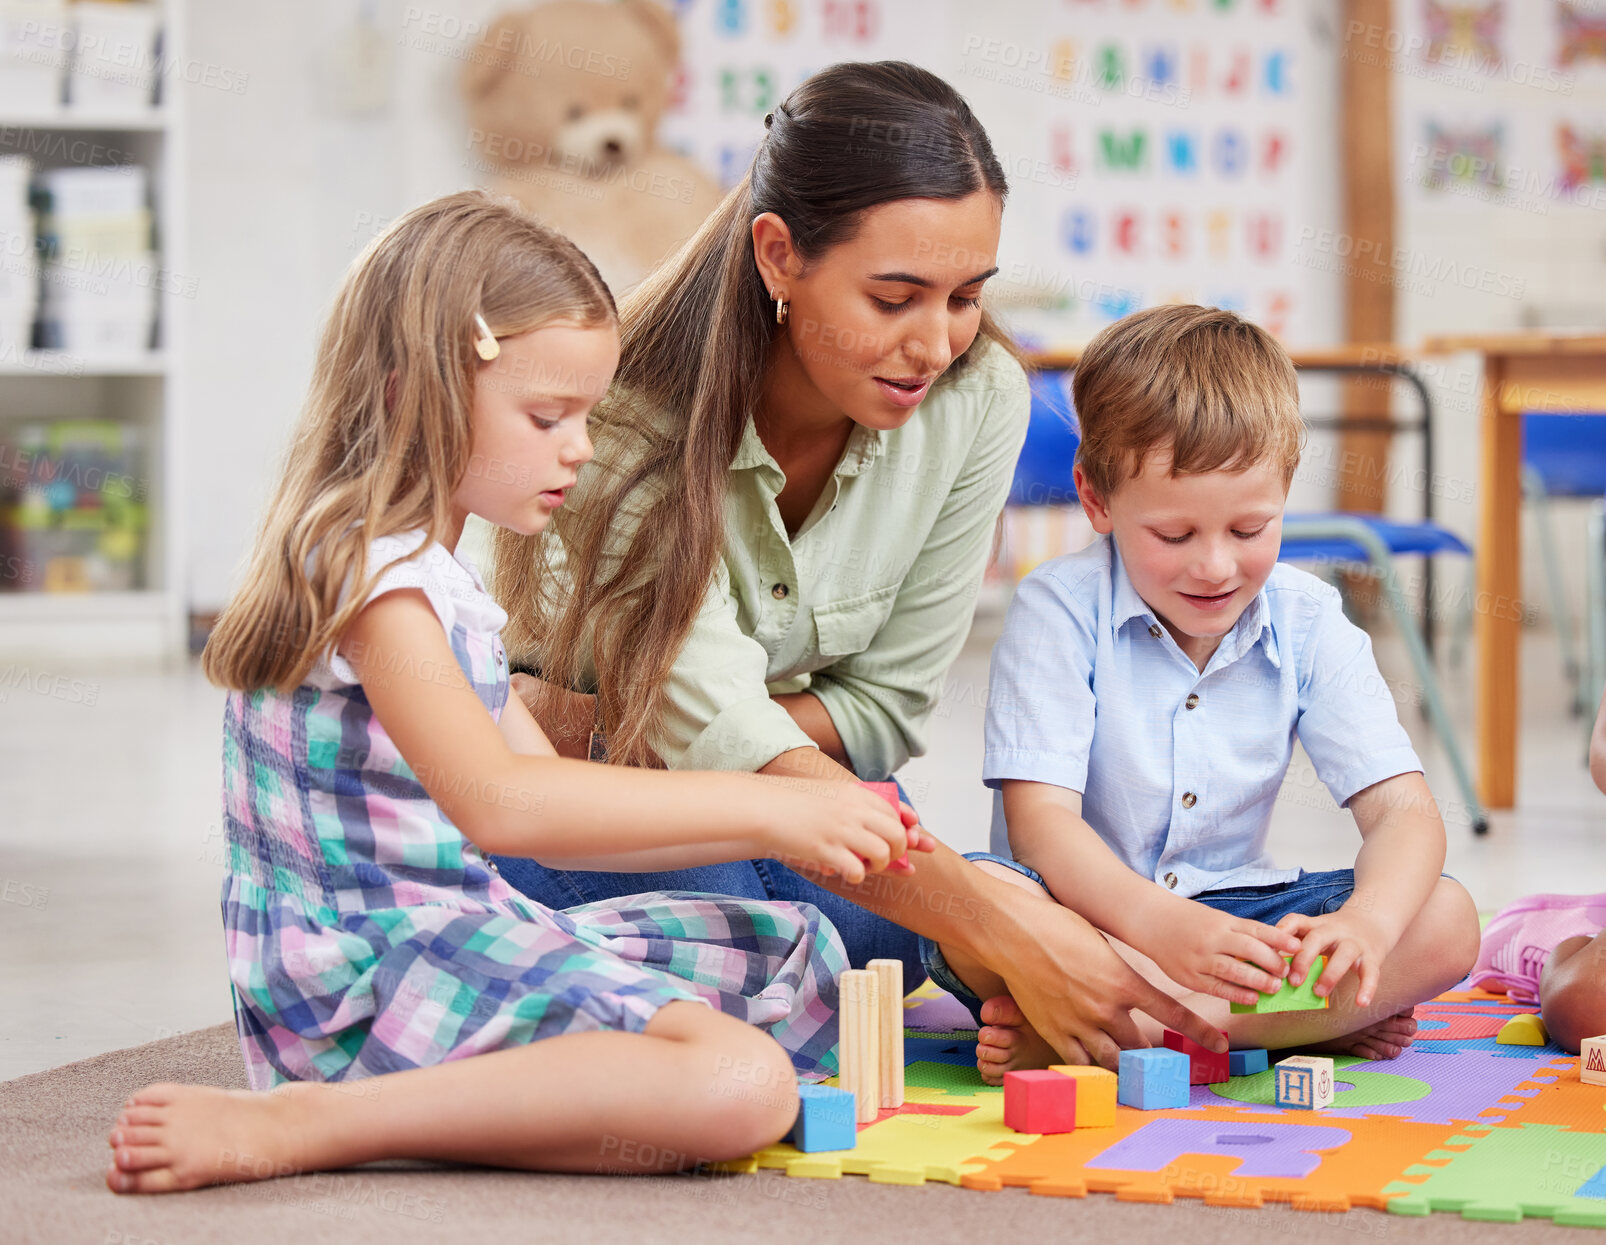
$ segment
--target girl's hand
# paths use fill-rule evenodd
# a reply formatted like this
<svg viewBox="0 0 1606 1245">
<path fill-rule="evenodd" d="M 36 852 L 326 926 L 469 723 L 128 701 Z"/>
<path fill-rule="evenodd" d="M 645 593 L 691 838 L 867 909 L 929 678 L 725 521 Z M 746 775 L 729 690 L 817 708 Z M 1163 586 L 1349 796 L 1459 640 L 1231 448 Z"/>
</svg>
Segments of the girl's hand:
<svg viewBox="0 0 1606 1245">
<path fill-rule="evenodd" d="M 1302 945 L 1293 934 L 1256 921 L 1234 917 L 1196 902 L 1169 895 L 1157 918 L 1150 921 L 1154 933 L 1141 948 L 1178 984 L 1228 1001 L 1249 1004 L 1257 1002 L 1262 994 L 1277 991 L 1288 969 L 1282 955 L 1299 953 Z"/>
<path fill-rule="evenodd" d="M 1368 1007 L 1373 1002 L 1380 975 L 1381 964 L 1393 947 L 1392 941 L 1372 918 L 1347 906 L 1333 913 L 1313 917 L 1291 912 L 1278 922 L 1278 929 L 1299 938 L 1302 944 L 1290 966 L 1290 980 L 1295 986 L 1303 982 L 1317 956 L 1326 954 L 1327 964 L 1312 990 L 1319 997 L 1328 997 L 1352 968 L 1358 969 L 1359 982 L 1355 1003 L 1359 1007 Z"/>
<path fill-rule="evenodd" d="M 838 876 L 852 885 L 862 882 L 868 873 L 886 872 L 896 859 L 904 862 L 896 872 L 912 872 L 905 858 L 908 850 L 933 850 L 926 833 L 907 823 L 914 821 L 912 810 L 895 812 L 887 800 L 867 789 L 851 783 L 789 779 L 764 779 L 758 853 L 778 860 L 805 876 Z"/>
</svg>

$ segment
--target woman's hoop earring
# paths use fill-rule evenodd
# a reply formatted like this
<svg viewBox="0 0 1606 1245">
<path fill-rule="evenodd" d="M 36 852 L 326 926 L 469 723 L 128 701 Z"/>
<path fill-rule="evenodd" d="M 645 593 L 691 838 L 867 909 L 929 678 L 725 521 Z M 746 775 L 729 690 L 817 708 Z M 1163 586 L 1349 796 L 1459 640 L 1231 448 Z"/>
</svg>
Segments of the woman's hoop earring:
<svg viewBox="0 0 1606 1245">
<path fill-rule="evenodd" d="M 784 326 L 787 322 L 789 314 L 789 307 L 787 302 L 784 298 L 777 296 L 775 299 L 775 317 L 777 325 Z"/>
</svg>

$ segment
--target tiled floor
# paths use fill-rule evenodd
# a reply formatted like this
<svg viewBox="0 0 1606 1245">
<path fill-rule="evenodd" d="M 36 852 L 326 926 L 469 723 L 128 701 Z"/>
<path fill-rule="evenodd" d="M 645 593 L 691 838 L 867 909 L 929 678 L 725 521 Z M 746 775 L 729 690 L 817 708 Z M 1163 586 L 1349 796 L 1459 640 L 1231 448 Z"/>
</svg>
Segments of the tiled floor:
<svg viewBox="0 0 1606 1245">
<path fill-rule="evenodd" d="M 230 1019 L 217 903 L 222 859 L 219 829 L 219 734 L 222 694 L 208 685 L 193 665 L 172 673 L 35 670 L 24 680 L 17 665 L 0 688 L 0 993 L 0 1080 Z M 1525 704 L 1519 810 L 1495 816 L 1492 834 L 1476 841 L 1463 821 L 1449 825 L 1449 871 L 1467 884 L 1480 905 L 1489 909 L 1530 890 L 1606 890 L 1606 797 L 1595 791 L 1584 768 L 1582 727 L 1565 713 L 1554 648 L 1536 633 L 1524 644 Z M 931 751 L 900 774 L 932 830 L 962 851 L 986 846 L 990 798 L 977 779 L 989 652 L 998 620 L 983 620 L 950 676 L 947 695 L 931 726 Z M 1273 824 L 1272 847 L 1279 861 L 1317 869 L 1352 864 L 1357 840 L 1351 819 L 1335 809 L 1301 757 L 1291 775 Z M 1403 712 L 1441 799 L 1455 795 L 1441 756 L 1409 704 Z M 1445 679 L 1457 721 L 1470 721 L 1469 687 L 1464 671 Z M 1406 672 L 1387 638 L 1378 645 L 1385 674 Z"/>
</svg>

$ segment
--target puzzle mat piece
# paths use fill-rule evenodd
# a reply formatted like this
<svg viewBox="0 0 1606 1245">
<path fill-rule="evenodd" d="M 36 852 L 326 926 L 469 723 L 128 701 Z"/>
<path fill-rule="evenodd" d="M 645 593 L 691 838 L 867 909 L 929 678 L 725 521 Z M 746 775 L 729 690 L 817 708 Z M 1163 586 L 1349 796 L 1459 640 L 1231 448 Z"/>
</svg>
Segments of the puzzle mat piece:
<svg viewBox="0 0 1606 1245">
<path fill-rule="evenodd" d="M 975 1040 L 955 1040 L 948 1035 L 940 1038 L 905 1031 L 905 1059 L 906 1067 L 923 1062 L 933 1062 L 975 1068 Z M 979 1075 L 975 1083 L 980 1084 Z"/>
<path fill-rule="evenodd" d="M 1471 1050 L 1484 1050 L 1507 1058 L 1528 1059 L 1550 1059 L 1565 1056 L 1566 1052 L 1554 1043 L 1541 1047 L 1500 1045 L 1497 1040 L 1501 1028 L 1513 1017 L 1529 1010 L 1520 1005 L 1504 1004 L 1498 1007 L 1465 1003 L 1447 1003 L 1442 999 L 1417 1006 L 1415 1014 L 1419 1027 L 1414 1049 L 1437 1053 Z"/>
<path fill-rule="evenodd" d="M 1208 1205 L 1258 1207 L 1268 1202 L 1285 1202 L 1300 1210 L 1341 1211 L 1356 1207 L 1382 1208 L 1389 1199 L 1384 1190 L 1415 1165 L 1449 1158 L 1444 1146 L 1459 1128 L 1370 1115 L 1336 1122 L 1314 1122 L 1309 1114 L 1249 1112 L 1240 1109 L 1180 1110 L 1147 1113 L 1121 1108 L 1113 1130 L 1085 1130 L 1039 1138 L 1008 1153 L 996 1153 L 968 1169 L 961 1183 L 968 1188 L 996 1190 L 1006 1186 L 1025 1186 L 1035 1194 L 1084 1197 L 1089 1192 L 1115 1193 L 1119 1200 L 1169 1203 L 1178 1197 L 1202 1198 Z"/>
<path fill-rule="evenodd" d="M 958 1185 L 964 1165 L 1002 1145 L 1018 1145 L 1023 1137 L 1003 1123 L 1003 1091 L 982 1085 L 973 1067 L 968 1071 L 970 1093 L 962 1069 L 940 1063 L 911 1064 L 906 1074 L 906 1101 L 903 1108 L 880 1110 L 876 1120 L 859 1126 L 856 1149 L 805 1155 L 786 1143 L 767 1148 L 756 1156 L 756 1167 L 780 1169 L 795 1177 L 838 1178 L 843 1175 L 866 1175 L 872 1182 L 918 1185 L 932 1179 Z M 927 1076 L 943 1077 L 950 1088 L 934 1088 L 919 1082 Z"/>
<path fill-rule="evenodd" d="M 965 1030 L 974 1033 L 976 1028 L 975 1021 L 966 1007 L 954 996 L 938 987 L 929 980 L 904 997 L 904 1016 L 906 1027 L 911 1030 L 926 1032 L 949 1032 Z"/>
<path fill-rule="evenodd" d="M 1474 1121 L 1504 1115 L 1538 1093 L 1559 1071 L 1527 1060 L 1511 1061 L 1488 1052 L 1466 1051 L 1451 1055 L 1417 1052 L 1413 1047 L 1392 1061 L 1365 1061 L 1349 1056 L 1335 1057 L 1337 1088 L 1333 1107 L 1322 1109 L 1321 1117 L 1390 1116 L 1437 1124 Z M 1205 1088 L 1205 1095 L 1196 1095 L 1190 1107 L 1225 1100 L 1269 1108 L 1275 1108 L 1275 1069 Z"/>
<path fill-rule="evenodd" d="M 1434 1171 L 1409 1171 L 1385 1191 L 1392 1195 L 1388 1209 L 1395 1214 L 1424 1215 L 1434 1211 L 1460 1212 L 1465 1219 L 1515 1223 L 1524 1217 L 1552 1218 L 1557 1225 L 1606 1227 L 1606 1202 L 1594 1190 L 1606 1156 L 1606 1133 L 1582 1134 L 1551 1125 L 1529 1124 L 1522 1127 L 1497 1127 L 1477 1137 L 1453 1139 L 1471 1143 Z"/>
<path fill-rule="evenodd" d="M 1542 1084 L 1536 1093 L 1511 1110 L 1498 1123 L 1508 1128 L 1531 1124 L 1553 1125 L 1568 1131 L 1599 1135 L 1606 1129 L 1606 1089 L 1581 1083 L 1576 1056 L 1563 1056 L 1556 1067 L 1545 1069 L 1553 1078 Z M 1494 1119 L 1481 1120 L 1479 1125 L 1493 1125 Z"/>
</svg>

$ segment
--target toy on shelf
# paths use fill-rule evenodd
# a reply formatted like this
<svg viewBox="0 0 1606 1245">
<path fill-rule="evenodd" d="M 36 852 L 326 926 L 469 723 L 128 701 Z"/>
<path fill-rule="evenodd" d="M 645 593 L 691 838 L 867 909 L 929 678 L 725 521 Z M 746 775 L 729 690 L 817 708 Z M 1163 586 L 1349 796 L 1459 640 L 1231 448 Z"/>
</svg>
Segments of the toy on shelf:
<svg viewBox="0 0 1606 1245">
<path fill-rule="evenodd" d="M 1329 998 L 1314 995 L 1314 987 L 1326 965 L 1326 956 L 1317 956 L 1302 984 L 1295 988 L 1286 979 L 1276 993 L 1262 994 L 1255 1004 L 1231 1003 L 1232 1014 L 1267 1014 L 1296 1011 L 1325 1009 L 1329 1008 Z M 1291 961 L 1292 955 L 1284 955 L 1285 961 Z"/>
<path fill-rule="evenodd" d="M 1054 1065 L 1048 1070 L 1073 1079 L 1076 1083 L 1076 1095 L 1074 1107 L 1074 1121 L 1077 1128 L 1114 1126 L 1118 1093 L 1118 1077 L 1102 1067 L 1091 1065 Z"/>
<path fill-rule="evenodd" d="M 1275 1100 L 1278 1107 L 1313 1110 L 1331 1106 L 1334 1100 L 1335 1088 L 1334 1061 L 1331 1057 L 1309 1056 L 1296 1056 L 1280 1061 L 1276 1066 Z"/>
<path fill-rule="evenodd" d="M 1008 1071 L 1004 1077 L 1004 1119 L 1007 1126 L 1018 1132 L 1040 1134 L 1053 1134 L 1073 1131 L 1076 1126 L 1076 1108 L 1080 1080 L 1052 1070 Z"/>
<path fill-rule="evenodd" d="M 1606 1086 L 1606 1035 L 1585 1039 L 1581 1044 L 1579 1063 L 1580 1078 L 1583 1083 L 1600 1086 Z"/>
<path fill-rule="evenodd" d="M 1190 1085 L 1222 1083 L 1230 1079 L 1229 1056 L 1225 1053 L 1215 1053 L 1177 1032 L 1167 1029 L 1164 1033 L 1163 1042 L 1165 1047 L 1182 1053 L 1188 1057 L 1190 1062 Z"/>
<path fill-rule="evenodd" d="M 880 1104 L 880 1015 L 878 977 L 876 972 L 865 970 L 846 970 L 840 977 L 839 1048 L 839 1084 L 842 1089 L 854 1094 L 856 1102 L 855 1118 L 860 1124 L 876 1120 Z"/>
<path fill-rule="evenodd" d="M 867 962 L 867 970 L 876 973 L 878 980 L 879 1015 L 879 1106 L 883 1109 L 895 1109 L 904 1106 L 904 1080 L 903 963 L 896 959 L 874 959 Z"/>
<path fill-rule="evenodd" d="M 1503 1045 L 1544 1046 L 1548 1044 L 1549 1035 L 1541 1017 L 1535 1014 L 1525 1013 L 1513 1017 L 1503 1025 L 1497 1037 L 1497 1043 Z"/>
<path fill-rule="evenodd" d="M 1232 1077 L 1253 1075 L 1267 1070 L 1269 1066 L 1269 1053 L 1264 1049 L 1246 1049 L 1229 1051 L 1229 1072 Z"/>
<path fill-rule="evenodd" d="M 822 1151 L 854 1149 L 856 1145 L 855 1096 L 843 1089 L 821 1085 L 804 1085 L 799 1087 L 799 1112 L 789 1140 L 799 1150 L 809 1154 Z"/>
<path fill-rule="evenodd" d="M 1168 1048 L 1122 1050 L 1119 1065 L 1118 1101 L 1123 1105 L 1145 1110 L 1187 1107 L 1189 1099 L 1191 1062 L 1185 1053 Z"/>
</svg>

